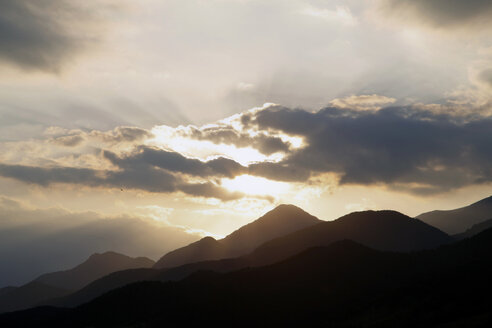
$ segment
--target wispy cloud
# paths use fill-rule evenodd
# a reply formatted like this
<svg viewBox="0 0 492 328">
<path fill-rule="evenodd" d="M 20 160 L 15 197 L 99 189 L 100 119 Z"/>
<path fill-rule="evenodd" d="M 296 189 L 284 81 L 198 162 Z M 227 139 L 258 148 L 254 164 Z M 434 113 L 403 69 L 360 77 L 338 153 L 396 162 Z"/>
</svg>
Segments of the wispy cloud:
<svg viewBox="0 0 492 328">
<path fill-rule="evenodd" d="M 40 0 L 36 1 L 22 0 L 0 0 L 0 62 L 11 64 L 25 70 L 37 70 L 49 72 L 59 72 L 64 66 L 80 54 L 102 41 L 102 25 L 104 21 L 101 14 L 105 9 L 117 10 L 116 1 L 102 0 L 89 4 L 83 1 L 53 0 Z"/>
</svg>

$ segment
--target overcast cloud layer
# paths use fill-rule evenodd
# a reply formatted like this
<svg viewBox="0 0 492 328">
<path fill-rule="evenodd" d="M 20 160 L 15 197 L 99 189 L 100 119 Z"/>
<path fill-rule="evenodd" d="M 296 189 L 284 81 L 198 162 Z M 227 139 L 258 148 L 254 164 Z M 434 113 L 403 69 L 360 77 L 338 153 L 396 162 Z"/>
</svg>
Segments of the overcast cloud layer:
<svg viewBox="0 0 492 328">
<path fill-rule="evenodd" d="M 109 150 L 103 150 L 98 157 L 101 161 L 109 162 L 114 169 L 101 170 L 81 167 L 63 167 L 50 165 L 46 167 L 10 164 L 0 164 L 0 176 L 46 187 L 58 183 L 81 185 L 92 187 L 134 189 L 158 193 L 182 192 L 191 196 L 214 198 L 227 201 L 247 196 L 241 193 L 228 191 L 221 186 L 220 179 L 247 174 L 280 181 L 309 183 L 310 178 L 329 173 L 338 175 L 340 184 L 385 185 L 391 188 L 422 195 L 443 192 L 466 186 L 491 182 L 492 178 L 492 119 L 488 116 L 458 116 L 434 112 L 425 108 L 413 107 L 389 107 L 378 110 L 365 110 L 331 107 L 314 112 L 277 106 L 269 106 L 264 109 L 246 112 L 216 126 L 192 127 L 178 129 L 180 136 L 221 145 L 233 144 L 237 147 L 257 147 L 259 153 L 279 153 L 282 159 L 275 161 L 266 160 L 245 165 L 240 164 L 232 158 L 220 157 L 208 160 L 189 158 L 176 151 L 137 144 L 130 150 L 117 154 Z M 282 141 L 281 136 L 302 138 L 303 146 L 290 147 L 288 141 Z M 265 148 L 264 140 L 276 140 L 275 145 Z M 92 131 L 93 135 L 104 133 Z"/>
</svg>

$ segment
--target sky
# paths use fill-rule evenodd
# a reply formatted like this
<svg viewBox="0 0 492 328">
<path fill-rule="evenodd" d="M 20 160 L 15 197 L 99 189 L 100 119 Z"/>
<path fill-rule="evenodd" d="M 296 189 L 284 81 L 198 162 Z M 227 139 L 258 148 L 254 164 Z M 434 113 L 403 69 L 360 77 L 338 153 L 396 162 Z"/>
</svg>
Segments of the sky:
<svg viewBox="0 0 492 328">
<path fill-rule="evenodd" d="M 327 221 L 353 211 L 372 209 L 395 209 L 413 217 L 428 210 L 458 208 L 492 194 L 492 2 L 485 0 L 368 0 L 364 1 L 298 0 L 94 0 L 0 0 L 0 264 L 0 286 L 22 283 L 42 273 L 74 266 L 92 253 L 110 250 L 157 259 L 168 251 L 208 235 L 219 239 L 282 203 L 292 203 Z"/>
</svg>

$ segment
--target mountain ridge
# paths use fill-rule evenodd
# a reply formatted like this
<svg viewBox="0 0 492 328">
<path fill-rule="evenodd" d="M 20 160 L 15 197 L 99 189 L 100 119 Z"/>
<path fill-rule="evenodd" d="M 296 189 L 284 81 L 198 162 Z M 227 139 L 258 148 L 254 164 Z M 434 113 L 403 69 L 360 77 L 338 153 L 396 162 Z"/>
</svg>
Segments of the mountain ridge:
<svg viewBox="0 0 492 328">
<path fill-rule="evenodd" d="M 82 290 L 55 302 L 45 304 L 74 306 L 89 301 L 93 297 L 97 296 L 114 288 L 139 280 L 178 281 L 198 271 L 208 270 L 224 273 L 249 267 L 256 267 L 276 263 L 312 247 L 327 246 L 335 242 L 346 239 L 350 239 L 362 244 L 367 243 L 371 246 L 393 251 L 400 250 L 409 251 L 435 247 L 454 241 L 451 237 L 433 227 L 395 211 L 366 211 L 364 212 L 355 212 L 333 221 L 323 221 L 313 226 L 304 228 L 281 237 L 275 238 L 261 245 L 249 254 L 234 258 L 203 261 L 185 264 L 177 267 L 161 269 L 154 271 L 142 271 L 140 276 L 135 272 L 118 272 L 92 283 Z M 405 225 L 397 224 L 397 228 L 382 230 L 375 224 L 378 220 L 387 225 L 393 225 L 403 220 Z M 387 244 L 377 243 L 379 239 L 388 239 L 384 236 L 395 234 Z M 379 229 L 379 233 L 371 239 L 363 236 L 375 234 L 370 230 Z M 423 230 L 425 239 L 415 238 L 420 235 Z M 364 225 L 358 226 L 360 220 L 365 221 Z M 379 220 L 378 216 L 386 216 Z M 340 226 L 347 226 L 341 230 Z M 413 228 L 407 230 L 409 226 Z M 425 238 L 430 236 L 430 240 Z"/>
<path fill-rule="evenodd" d="M 253 250 L 261 244 L 271 239 L 308 226 L 321 222 L 322 221 L 296 206 L 289 204 L 281 204 L 272 210 L 266 213 L 259 218 L 241 227 L 222 239 L 216 240 L 211 237 L 205 237 L 198 241 L 181 248 L 179 248 L 166 254 L 158 260 L 154 267 L 158 269 L 174 267 L 190 263 L 208 260 L 215 260 L 240 256 L 248 253 Z"/>
<path fill-rule="evenodd" d="M 434 226 L 451 235 L 463 233 L 474 225 L 489 219 L 492 218 L 492 195 L 466 206 L 450 210 L 436 210 L 420 214 L 415 218 L 417 218 L 433 226 Z"/>
<path fill-rule="evenodd" d="M 164 283 L 151 281 L 134 283 L 107 293 L 88 303 L 71 310 L 56 308 L 39 308 L 0 316 L 0 325 L 7 327 L 21 326 L 26 327 L 44 326 L 63 327 L 69 323 L 72 327 L 195 325 L 212 320 L 215 326 L 235 326 L 248 327 L 260 323 L 264 326 L 398 327 L 457 326 L 486 326 L 492 323 L 490 312 L 492 302 L 488 296 L 492 290 L 489 280 L 492 268 L 489 256 L 492 249 L 492 229 L 488 229 L 471 238 L 429 250 L 407 253 L 399 253 L 376 250 L 350 240 L 340 240 L 328 246 L 313 247 L 277 263 L 256 268 L 247 268 L 224 274 L 205 271 L 197 272 L 180 282 Z M 119 313 L 108 317 L 107 313 Z"/>
<path fill-rule="evenodd" d="M 115 252 L 109 251 L 102 253 L 94 253 L 87 258 L 84 262 L 70 269 L 44 274 L 30 282 L 19 287 L 11 287 L 8 289 L 2 289 L 0 296 L 0 312 L 17 310 L 34 306 L 50 300 L 59 298 L 70 294 L 84 287 L 92 282 L 113 272 L 128 269 L 142 267 L 151 267 L 156 262 L 144 257 L 138 257 L 134 258 Z"/>
</svg>

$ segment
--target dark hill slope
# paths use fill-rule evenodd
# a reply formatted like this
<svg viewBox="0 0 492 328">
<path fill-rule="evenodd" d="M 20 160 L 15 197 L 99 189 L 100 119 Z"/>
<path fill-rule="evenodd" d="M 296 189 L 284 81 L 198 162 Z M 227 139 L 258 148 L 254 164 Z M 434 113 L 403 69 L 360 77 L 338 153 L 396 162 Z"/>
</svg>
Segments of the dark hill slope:
<svg viewBox="0 0 492 328">
<path fill-rule="evenodd" d="M 46 304 L 61 306 L 74 306 L 84 303 L 112 289 L 123 286 L 131 282 L 147 280 L 169 281 L 182 279 L 197 271 L 206 270 L 223 273 L 250 267 L 256 267 L 278 262 L 312 247 L 331 245 L 334 242 L 346 239 L 350 239 L 365 245 L 384 250 L 401 251 L 417 250 L 436 247 L 451 241 L 450 237 L 433 227 L 394 211 L 368 211 L 349 214 L 331 222 L 323 222 L 276 239 L 266 243 L 250 254 L 237 258 L 205 261 L 187 264 L 177 267 L 152 271 L 148 270 L 125 271 L 112 274 L 89 285 L 82 290 L 58 300 L 49 302 Z"/>
<path fill-rule="evenodd" d="M 179 266 L 184 264 L 198 262 L 208 260 L 213 260 L 236 257 L 249 253 L 266 241 L 321 222 L 320 220 L 299 208 L 293 205 L 280 205 L 253 222 L 240 228 L 221 240 L 216 240 L 211 237 L 204 238 L 199 241 L 173 251 L 166 254 L 156 263 L 155 268 L 159 269 Z"/>
<path fill-rule="evenodd" d="M 420 214 L 417 218 L 449 234 L 458 234 L 463 232 L 475 225 L 491 218 L 492 218 L 492 196 L 481 200 L 468 206 L 452 210 L 438 210 Z"/>
<path fill-rule="evenodd" d="M 20 287 L 14 287 L 1 292 L 0 295 L 0 312 L 12 311 L 30 307 L 70 294 L 92 282 L 113 272 L 134 268 L 147 268 L 152 267 L 155 262 L 147 258 L 142 257 L 134 258 L 113 252 L 107 252 L 102 254 L 97 253 L 92 255 L 85 261 L 79 265 L 69 270 L 45 274 L 39 277 L 33 281 Z"/>
<path fill-rule="evenodd" d="M 13 288 L 5 292 L 0 295 L 0 313 L 24 309 L 35 306 L 44 301 L 69 294 L 71 291 L 48 285 L 34 281 L 20 287 Z"/>
<path fill-rule="evenodd" d="M 434 248 L 452 241 L 452 238 L 441 231 L 418 220 L 414 219 L 395 211 L 364 211 L 349 214 L 333 221 L 319 223 L 319 224 L 270 241 L 257 248 L 251 255 L 256 265 L 272 263 L 296 254 L 308 248 L 318 246 L 327 246 L 336 241 L 344 239 L 349 239 L 370 247 L 380 250 L 403 252 Z"/>
<path fill-rule="evenodd" d="M 490 254 L 492 250 L 492 228 L 463 241 L 433 250 L 410 253 L 398 253 L 377 251 L 350 241 L 339 241 L 327 247 L 315 247 L 273 265 L 236 271 L 226 274 L 207 272 L 198 272 L 179 282 L 164 283 L 154 282 L 136 283 L 110 292 L 89 303 L 70 311 L 51 308 L 37 309 L 0 316 L 1 327 L 68 326 L 74 327 L 169 326 L 203 325 L 248 327 L 253 326 L 403 327 L 451 327 L 490 326 L 492 301 L 489 296 L 492 291 L 490 280 L 492 269 Z"/>
<path fill-rule="evenodd" d="M 93 254 L 85 261 L 79 265 L 69 270 L 48 273 L 41 276 L 34 280 L 34 281 L 61 288 L 71 290 L 77 290 L 85 286 L 89 283 L 110 273 L 122 270 L 136 268 L 149 268 L 153 266 L 155 262 L 145 257 L 140 257 L 134 258 L 114 252 L 106 252 L 101 254 L 97 253 Z"/>
<path fill-rule="evenodd" d="M 492 219 L 490 219 L 474 225 L 473 226 L 462 233 L 454 235 L 452 236 L 457 240 L 459 240 L 472 237 L 487 229 L 492 228 Z"/>
</svg>

